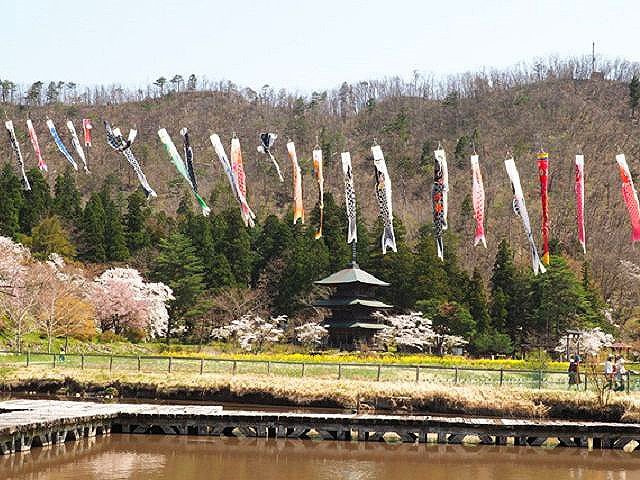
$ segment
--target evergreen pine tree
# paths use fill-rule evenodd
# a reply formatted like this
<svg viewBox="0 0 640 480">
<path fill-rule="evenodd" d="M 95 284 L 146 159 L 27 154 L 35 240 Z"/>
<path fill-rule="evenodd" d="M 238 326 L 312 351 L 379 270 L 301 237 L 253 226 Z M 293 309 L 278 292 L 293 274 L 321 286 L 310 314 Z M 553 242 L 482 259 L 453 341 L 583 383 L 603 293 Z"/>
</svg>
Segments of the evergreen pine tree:
<svg viewBox="0 0 640 480">
<path fill-rule="evenodd" d="M 169 342 L 175 328 L 184 325 L 189 333 L 193 327 L 192 318 L 199 313 L 199 298 L 205 288 L 204 279 L 204 267 L 191 240 L 186 236 L 180 233 L 174 233 L 161 240 L 159 246 L 160 250 L 153 265 L 152 276 L 154 280 L 164 282 L 172 289 L 175 299 L 169 303 L 170 319 L 167 331 L 167 342 Z"/>
<path fill-rule="evenodd" d="M 32 228 L 48 215 L 51 207 L 52 200 L 49 185 L 39 169 L 34 168 L 27 171 L 27 176 L 31 186 L 31 190 L 22 192 L 24 198 L 20 214 L 20 222 L 22 234 L 30 235 Z"/>
<path fill-rule="evenodd" d="M 237 286 L 245 287 L 249 284 L 251 275 L 253 260 L 253 253 L 251 249 L 251 239 L 246 227 L 243 222 L 238 209 L 234 208 L 225 210 L 221 212 L 226 228 L 221 238 L 218 247 L 218 251 L 221 251 L 227 259 L 234 275 Z"/>
<path fill-rule="evenodd" d="M 104 242 L 105 248 L 106 259 L 110 261 L 125 261 L 129 256 L 129 251 L 126 242 L 126 238 L 122 221 L 122 217 L 118 208 L 111 199 L 107 199 L 104 204 L 105 224 L 104 230 L 105 238 Z"/>
<path fill-rule="evenodd" d="M 104 262 L 106 259 L 105 234 L 105 213 L 100 194 L 93 194 L 85 206 L 82 218 L 81 238 L 82 242 L 82 258 L 95 262 Z"/>
<path fill-rule="evenodd" d="M 326 245 L 330 255 L 329 270 L 333 272 L 343 269 L 350 263 L 352 255 L 350 245 L 346 243 L 348 226 L 345 209 L 339 207 L 336 203 L 332 194 L 328 192 L 324 194 L 323 230 L 321 240 Z M 315 229 L 319 221 L 319 208 L 316 206 L 312 213 L 310 225 Z"/>
<path fill-rule="evenodd" d="M 489 317 L 486 297 L 484 283 L 480 272 L 475 268 L 473 274 L 468 286 L 466 294 L 466 304 L 468 305 L 469 311 L 476 324 L 476 328 L 478 332 L 488 332 L 491 328 L 491 322 Z"/>
<path fill-rule="evenodd" d="M 448 276 L 443 263 L 438 257 L 435 239 L 433 233 L 433 225 L 427 224 L 420 229 L 418 241 L 415 250 L 415 267 L 416 275 L 415 282 L 416 296 L 417 300 L 427 301 L 434 300 L 443 301 L 449 298 L 449 289 Z"/>
<path fill-rule="evenodd" d="M 20 212 L 23 204 L 22 189 L 21 182 L 15 174 L 10 163 L 5 163 L 0 174 L 0 234 L 15 239 L 20 232 Z"/>
<path fill-rule="evenodd" d="M 256 286 L 258 281 L 266 266 L 273 260 L 281 256 L 286 248 L 291 244 L 293 236 L 292 229 L 275 215 L 269 215 L 266 219 L 254 241 L 254 244 L 252 248 L 255 253 L 252 269 L 252 285 Z"/>
<path fill-rule="evenodd" d="M 62 174 L 57 176 L 55 183 L 55 196 L 53 202 L 53 212 L 61 218 L 76 224 L 81 218 L 83 213 L 81 206 L 81 197 L 76 185 L 73 171 L 68 166 Z"/>
<path fill-rule="evenodd" d="M 137 252 L 137 251 L 147 247 L 151 244 L 151 240 L 149 231 L 146 225 L 146 220 L 149 215 L 144 196 L 140 190 L 135 190 L 129 197 L 127 201 L 127 212 L 125 215 L 125 230 L 128 248 L 131 253 Z"/>
</svg>

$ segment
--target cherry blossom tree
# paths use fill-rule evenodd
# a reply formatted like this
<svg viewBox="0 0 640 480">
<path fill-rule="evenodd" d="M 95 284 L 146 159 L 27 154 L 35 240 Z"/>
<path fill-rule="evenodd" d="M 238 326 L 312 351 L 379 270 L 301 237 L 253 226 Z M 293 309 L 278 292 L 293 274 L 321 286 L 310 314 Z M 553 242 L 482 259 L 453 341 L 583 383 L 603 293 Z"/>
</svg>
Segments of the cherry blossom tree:
<svg viewBox="0 0 640 480">
<path fill-rule="evenodd" d="M 143 337 L 149 337 L 154 338 L 162 336 L 166 330 L 169 316 L 165 302 L 174 299 L 172 290 L 163 283 L 145 283 L 138 270 L 127 268 L 114 268 L 104 271 L 91 285 L 91 298 L 96 308 L 98 321 L 102 330 L 112 330 L 116 333 L 138 333 Z"/>
<path fill-rule="evenodd" d="M 582 352 L 587 355 L 596 356 L 604 348 L 613 344 L 615 340 L 613 335 L 603 332 L 600 326 L 592 329 L 577 330 L 571 334 L 561 337 L 554 351 L 561 352 Z"/>
<path fill-rule="evenodd" d="M 309 322 L 299 326 L 294 329 L 296 334 L 296 340 L 300 343 L 309 347 L 316 347 L 322 344 L 322 343 L 328 334 L 328 330 L 317 322 Z"/>
<path fill-rule="evenodd" d="M 286 323 L 287 317 L 283 315 L 266 320 L 258 315 L 244 315 L 238 319 L 233 321 L 228 325 L 213 330 L 213 338 L 229 341 L 236 341 L 242 350 L 258 352 L 261 351 L 268 345 L 279 342 L 284 336 L 284 331 L 282 327 Z"/>
</svg>

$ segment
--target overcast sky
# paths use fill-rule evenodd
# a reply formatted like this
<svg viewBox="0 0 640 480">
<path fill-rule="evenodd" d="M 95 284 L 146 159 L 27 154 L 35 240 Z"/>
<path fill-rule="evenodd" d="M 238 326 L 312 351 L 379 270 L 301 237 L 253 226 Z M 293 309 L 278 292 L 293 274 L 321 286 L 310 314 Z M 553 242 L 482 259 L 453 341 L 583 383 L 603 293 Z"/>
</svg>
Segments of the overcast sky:
<svg viewBox="0 0 640 480">
<path fill-rule="evenodd" d="M 639 32 L 640 2 L 632 0 L 511 0 L 445 0 L 436 2 L 421 0 L 277 0 L 267 1 L 239 0 L 29 0 L 2 0 L 0 36 L 0 78 L 22 83 L 55 80 L 73 81 L 80 84 L 119 83 L 129 87 L 143 86 L 159 77 L 194 73 L 212 80 L 226 79 L 258 90 L 263 84 L 308 92 L 338 86 L 343 81 L 355 81 L 394 75 L 409 78 L 413 71 L 443 75 L 490 67 L 502 67 L 551 55 L 574 56 L 591 53 L 591 42 L 595 40 L 597 53 L 609 57 L 640 61 Z"/>
</svg>

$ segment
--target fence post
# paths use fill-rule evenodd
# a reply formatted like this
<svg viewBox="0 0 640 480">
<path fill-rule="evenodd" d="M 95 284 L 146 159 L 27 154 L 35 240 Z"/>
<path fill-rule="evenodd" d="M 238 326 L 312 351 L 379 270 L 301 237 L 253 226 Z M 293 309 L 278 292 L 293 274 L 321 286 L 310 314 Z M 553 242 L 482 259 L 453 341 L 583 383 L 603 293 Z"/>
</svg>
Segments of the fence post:
<svg viewBox="0 0 640 480">
<path fill-rule="evenodd" d="M 455 382 L 453 383 L 457 384 L 459 380 L 459 376 L 458 367 L 455 367 Z"/>
<path fill-rule="evenodd" d="M 172 369 L 172 358 L 170 355 L 168 363 L 168 372 L 171 373 Z"/>
<path fill-rule="evenodd" d="M 630 373 L 627 369 L 626 374 L 626 393 L 629 394 L 630 392 Z"/>
<path fill-rule="evenodd" d="M 203 373 L 204 367 L 204 358 L 201 358 L 200 363 L 200 375 L 204 374 Z"/>
<path fill-rule="evenodd" d="M 503 381 L 504 371 L 502 367 L 500 370 L 500 377 L 499 384 L 502 388 L 503 385 Z"/>
<path fill-rule="evenodd" d="M 141 359 L 139 354 L 137 357 L 137 371 L 140 372 L 141 370 Z"/>
<path fill-rule="evenodd" d="M 340 380 L 342 375 L 342 365 L 340 362 L 338 365 L 338 380 Z"/>
<path fill-rule="evenodd" d="M 26 366 L 28 367 L 30 363 L 30 350 L 27 351 L 26 360 Z"/>
<path fill-rule="evenodd" d="M 541 389 L 542 385 L 542 370 L 539 370 L 538 373 L 538 389 Z"/>
<path fill-rule="evenodd" d="M 84 354 L 81 354 L 81 369 L 84 370 L 85 364 L 85 359 Z"/>
<path fill-rule="evenodd" d="M 585 372 L 584 379 L 584 381 L 585 385 L 584 390 L 587 391 L 588 377 L 588 373 Z"/>
<path fill-rule="evenodd" d="M 233 362 L 232 373 L 232 375 L 236 375 L 237 371 L 237 362 L 235 359 Z"/>
<path fill-rule="evenodd" d="M 420 381 L 420 368 L 421 367 L 417 366 L 415 368 L 415 381 L 418 382 Z"/>
<path fill-rule="evenodd" d="M 112 371 L 113 363 L 113 356 L 110 356 L 109 363 L 109 371 Z"/>
<path fill-rule="evenodd" d="M 271 361 L 267 361 L 267 375 L 270 375 L 271 373 Z"/>
<path fill-rule="evenodd" d="M 53 368 L 57 367 L 56 366 L 56 355 L 54 352 L 53 357 Z"/>
<path fill-rule="evenodd" d="M 301 377 L 304 377 L 305 375 L 305 365 L 304 361 L 301 365 Z"/>
<path fill-rule="evenodd" d="M 377 374 L 376 381 L 380 381 L 381 375 L 381 366 L 379 363 L 377 366 Z"/>
</svg>

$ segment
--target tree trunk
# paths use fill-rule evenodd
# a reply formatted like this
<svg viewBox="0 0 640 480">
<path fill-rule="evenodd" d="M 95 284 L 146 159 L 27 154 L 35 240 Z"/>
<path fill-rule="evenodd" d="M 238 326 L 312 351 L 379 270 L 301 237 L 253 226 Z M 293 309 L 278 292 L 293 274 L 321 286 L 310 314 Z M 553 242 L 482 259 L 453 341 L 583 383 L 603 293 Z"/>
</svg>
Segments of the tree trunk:
<svg viewBox="0 0 640 480">
<path fill-rule="evenodd" d="M 51 353 L 52 347 L 52 337 L 50 333 L 47 334 L 48 346 L 48 353 Z"/>
</svg>

